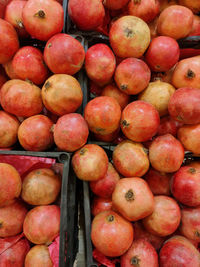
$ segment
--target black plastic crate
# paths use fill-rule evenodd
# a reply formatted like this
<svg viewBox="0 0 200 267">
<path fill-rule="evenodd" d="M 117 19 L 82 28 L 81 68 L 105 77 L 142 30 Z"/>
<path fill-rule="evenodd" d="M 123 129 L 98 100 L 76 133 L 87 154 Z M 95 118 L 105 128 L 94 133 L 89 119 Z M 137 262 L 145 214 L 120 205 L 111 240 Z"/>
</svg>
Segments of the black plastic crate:
<svg viewBox="0 0 200 267">
<path fill-rule="evenodd" d="M 56 163 L 63 163 L 63 171 L 61 191 L 61 198 L 60 207 L 61 211 L 60 224 L 60 237 L 59 260 L 59 267 L 67 267 L 65 266 L 71 267 L 73 266 L 78 249 L 78 226 L 77 222 L 78 214 L 78 207 L 76 189 L 77 191 L 77 181 L 73 171 L 70 167 L 71 161 L 70 163 L 71 156 L 69 153 L 61 152 L 40 152 L 18 151 L 4 151 L 0 150 L 0 155 L 7 155 L 24 156 L 41 157 L 52 158 L 56 159 Z"/>
</svg>

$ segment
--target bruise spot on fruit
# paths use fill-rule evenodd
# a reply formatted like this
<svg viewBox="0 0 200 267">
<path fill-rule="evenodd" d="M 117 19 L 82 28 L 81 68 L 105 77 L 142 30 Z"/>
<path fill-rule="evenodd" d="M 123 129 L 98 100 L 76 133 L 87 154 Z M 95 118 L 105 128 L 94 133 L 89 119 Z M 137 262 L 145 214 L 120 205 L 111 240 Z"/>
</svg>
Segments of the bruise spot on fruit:
<svg viewBox="0 0 200 267">
<path fill-rule="evenodd" d="M 129 38 L 130 37 L 131 39 L 134 35 L 134 34 L 133 30 L 129 28 L 125 28 L 124 31 L 126 37 Z"/>
<path fill-rule="evenodd" d="M 140 4 L 141 2 L 141 0 L 133 0 L 134 4 Z"/>
<path fill-rule="evenodd" d="M 47 91 L 51 86 L 51 83 L 48 81 L 47 81 L 44 86 Z"/>
<path fill-rule="evenodd" d="M 23 22 L 21 20 L 17 20 L 16 22 L 19 28 L 23 29 L 24 27 Z"/>
<path fill-rule="evenodd" d="M 192 174 L 196 173 L 196 169 L 194 168 L 189 168 L 188 172 Z"/>
<path fill-rule="evenodd" d="M 49 48 L 52 47 L 52 43 L 49 43 L 47 47 Z"/>
<path fill-rule="evenodd" d="M 125 90 L 129 89 L 128 88 L 128 85 L 124 84 L 122 84 L 121 86 L 120 84 L 120 89 Z"/>
<path fill-rule="evenodd" d="M 188 69 L 186 76 L 186 78 L 191 79 L 195 77 L 195 73 L 190 69 Z"/>
<path fill-rule="evenodd" d="M 96 128 L 95 130 L 98 132 L 104 132 L 106 130 L 102 128 Z"/>
<path fill-rule="evenodd" d="M 132 189 L 130 189 L 126 192 L 125 197 L 127 201 L 132 201 L 136 198 L 134 198 L 134 194 Z"/>
<path fill-rule="evenodd" d="M 3 222 L 0 222 L 0 228 L 4 227 L 3 226 Z"/>
<path fill-rule="evenodd" d="M 108 215 L 106 219 L 107 219 L 108 222 L 113 222 L 115 218 L 113 215 Z"/>
<path fill-rule="evenodd" d="M 129 123 L 125 120 L 124 119 L 121 123 L 123 127 L 127 127 L 131 124 Z"/>
<path fill-rule="evenodd" d="M 139 260 L 138 256 L 133 256 L 135 257 L 132 257 L 130 261 L 131 265 L 136 266 L 140 266 L 140 258 Z"/>
<path fill-rule="evenodd" d="M 38 12 L 34 14 L 34 17 L 38 17 L 43 19 L 44 17 L 45 19 L 45 15 L 46 16 L 44 11 L 43 10 L 39 10 Z"/>
<path fill-rule="evenodd" d="M 143 151 L 148 155 L 149 151 L 147 148 L 143 147 Z"/>
<path fill-rule="evenodd" d="M 86 148 L 82 148 L 79 153 L 80 155 L 84 155 L 87 151 L 87 149 Z"/>
<path fill-rule="evenodd" d="M 200 238 L 200 232 L 199 231 L 195 231 L 195 236 L 199 238 Z"/>
</svg>

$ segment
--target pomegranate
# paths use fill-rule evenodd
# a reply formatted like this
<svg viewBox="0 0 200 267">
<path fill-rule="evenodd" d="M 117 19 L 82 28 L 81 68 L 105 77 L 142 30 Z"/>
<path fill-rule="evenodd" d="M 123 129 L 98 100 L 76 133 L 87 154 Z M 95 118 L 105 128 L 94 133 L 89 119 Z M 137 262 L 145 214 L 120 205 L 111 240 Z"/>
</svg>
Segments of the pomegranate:
<svg viewBox="0 0 200 267">
<path fill-rule="evenodd" d="M 49 68 L 53 73 L 60 74 L 62 74 L 60 73 L 72 75 L 78 72 L 81 68 L 83 64 L 85 56 L 85 52 L 83 47 L 81 43 L 77 40 L 68 34 L 60 33 L 61 34 L 57 34 L 50 38 L 46 44 L 44 51 L 44 58 L 45 62 Z"/>
<path fill-rule="evenodd" d="M 134 240 L 131 246 L 125 254 L 121 256 L 121 260 L 120 265 L 121 267 L 144 266 L 158 267 L 158 256 L 156 251 L 154 247 L 147 241 L 142 239 L 137 239 L 139 240 Z"/>
<path fill-rule="evenodd" d="M 174 175 L 171 182 L 171 191 L 174 197 L 180 202 L 185 205 L 193 207 L 196 207 L 200 205 L 200 169 L 193 167 L 188 166 L 184 166 L 179 169 Z"/>
<path fill-rule="evenodd" d="M 148 23 L 150 22 L 159 14 L 160 10 L 160 4 L 158 0 L 130 0 L 128 6 L 128 14 L 134 16 L 141 18 L 143 20 Z"/>
<path fill-rule="evenodd" d="M 158 80 L 158 81 L 153 82 L 149 83 L 148 87 L 140 94 L 138 99 L 149 103 L 153 105 L 159 113 L 160 116 L 163 116 L 168 114 L 168 104 L 171 96 L 174 94 L 175 90 L 175 89 L 171 84 L 163 82 Z"/>
<path fill-rule="evenodd" d="M 159 254 L 160 262 L 160 267 L 170 267 L 174 266 L 189 267 L 195 267 L 199 266 L 200 262 L 200 255 L 197 249 L 192 245 L 190 241 L 185 238 L 181 236 L 174 236 L 166 241 L 163 246 Z"/>
<path fill-rule="evenodd" d="M 200 89 L 200 56 L 194 56 L 196 57 L 192 57 L 184 59 L 178 62 L 172 76 L 172 85 L 176 87 L 176 88 L 189 87 Z"/>
<path fill-rule="evenodd" d="M 196 14 L 198 14 L 200 11 L 200 2 L 197 0 L 189 1 L 191 0 L 178 0 L 179 4 L 185 6 L 190 9 Z"/>
<path fill-rule="evenodd" d="M 75 173 L 79 179 L 84 180 L 91 181 L 95 181 L 104 178 L 107 172 L 108 168 L 108 159 L 107 155 L 103 149 L 99 146 L 95 144 L 88 144 L 81 148 L 80 150 L 76 151 L 72 158 L 72 165 Z"/>
<path fill-rule="evenodd" d="M 24 263 L 26 267 L 30 267 L 34 266 L 41 267 L 53 267 L 53 264 L 51 259 L 50 256 L 48 247 L 44 245 L 34 245 L 27 254 Z"/>
<path fill-rule="evenodd" d="M 126 6 L 126 4 L 130 1 L 128 0 L 116 0 L 118 1 L 114 0 L 104 0 L 103 3 L 106 8 L 110 10 L 115 10 L 113 11 L 118 10 L 119 10 Z"/>
<path fill-rule="evenodd" d="M 149 45 L 150 41 L 150 30 L 148 26 L 144 21 L 137 17 L 133 16 L 122 16 L 122 17 L 116 20 L 112 25 L 109 34 L 109 38 L 111 46 L 116 56 L 123 58 L 129 57 L 133 57 L 140 58 L 144 53 Z"/>
<path fill-rule="evenodd" d="M 99 26 L 103 24 L 103 22 L 105 15 L 105 10 L 102 1 L 96 0 L 82 0 L 81 2 L 78 0 L 69 0 L 68 7 L 68 13 L 71 19 L 76 25 L 80 30 L 94 30 Z"/>
<path fill-rule="evenodd" d="M 178 39 L 186 37 L 190 33 L 192 29 L 194 16 L 191 10 L 183 6 L 175 5 L 173 5 L 163 10 L 159 17 L 157 27 L 157 31 L 159 35 L 163 35 L 171 37 L 175 39 Z"/>
<path fill-rule="evenodd" d="M 171 175 L 163 172 L 159 172 L 153 169 L 154 168 L 149 168 L 151 169 L 146 173 L 144 177 L 149 186 L 151 190 L 154 195 L 165 195 L 169 196 L 170 194 L 170 185 Z"/>
<path fill-rule="evenodd" d="M 62 115 L 64 116 L 60 117 L 54 127 L 53 136 L 54 134 L 54 140 L 59 149 L 62 150 L 66 151 L 71 152 L 75 151 L 81 148 L 87 141 L 87 140 L 89 133 L 88 125 L 87 124 L 83 117 L 79 114 L 73 113 L 69 113 L 71 114 Z"/>
<path fill-rule="evenodd" d="M 19 79 L 19 78 L 14 71 L 12 64 L 12 60 L 9 61 L 3 65 L 4 68 L 7 75 L 10 79 Z M 18 0 L 14 0 L 16 1 Z"/>
<path fill-rule="evenodd" d="M 32 116 L 41 112 L 43 107 L 42 103 L 41 92 L 40 88 L 36 86 L 29 82 L 15 79 L 6 82 L 2 87 L 0 91 L 0 99 L 1 105 L 5 111 L 15 115 L 17 116 L 26 117 Z"/>
<path fill-rule="evenodd" d="M 0 185 L 1 183 L 0 190 L 0 206 L 8 205 L 9 204 L 13 202 L 15 197 L 16 198 L 19 197 L 19 196 L 21 192 L 21 178 L 18 172 L 12 165 L 4 163 L 0 163 Z"/>
<path fill-rule="evenodd" d="M 7 237 L 16 235 L 22 232 L 23 224 L 25 218 L 27 213 L 27 210 L 24 205 L 20 201 L 16 200 L 15 202 L 7 206 L 3 207 L 0 208 L 0 237 Z"/>
<path fill-rule="evenodd" d="M 119 127 L 121 115 L 121 108 L 117 101 L 114 98 L 106 96 L 101 96 L 95 98 L 88 102 L 85 108 L 84 113 L 84 117 L 87 123 L 90 130 L 91 131 L 98 134 L 98 133 L 102 134 L 102 135 L 111 133 L 118 129 Z"/>
<path fill-rule="evenodd" d="M 145 180 L 142 179 L 137 177 L 133 177 L 135 178 L 123 178 L 119 180 L 116 186 L 112 195 L 112 202 L 114 210 L 118 211 L 123 217 L 130 221 L 136 221 L 144 218 L 152 213 L 154 209 L 154 198 L 152 193 L 148 185 Z"/>
<path fill-rule="evenodd" d="M 23 231 L 28 240 L 35 244 L 44 244 L 48 245 L 49 244 L 59 235 L 60 225 L 60 210 L 59 206 L 53 205 L 48 205 L 46 206 L 38 206 L 29 211 L 26 216 L 24 222 L 23 227 Z"/>
<path fill-rule="evenodd" d="M 101 212 L 109 210 L 111 210 L 112 206 L 112 200 L 104 198 L 98 197 L 94 197 L 92 204 L 92 208 L 91 212 L 93 216 L 95 216 Z"/>
<path fill-rule="evenodd" d="M 118 138 L 120 129 L 119 127 L 118 129 L 111 133 L 105 135 L 99 134 L 101 133 L 97 134 L 92 134 L 94 135 L 94 139 L 99 141 L 106 142 L 110 142 L 108 143 L 113 142 L 114 142 L 115 139 Z"/>
<path fill-rule="evenodd" d="M 161 72 L 170 70 L 178 61 L 179 60 L 180 52 L 179 46 L 177 42 L 173 38 L 165 36 L 160 36 L 153 39 L 145 55 L 145 60 L 153 72 L 154 71 Z"/>
<path fill-rule="evenodd" d="M 128 95 L 137 94 L 144 90 L 148 85 L 150 80 L 151 74 L 150 70 L 146 64 L 146 63 L 139 59 L 133 58 L 128 58 L 124 60 L 117 66 L 114 78 L 117 85 L 120 90 Z"/>
<path fill-rule="evenodd" d="M 163 81 L 164 82 L 172 84 L 171 83 L 172 77 L 174 69 L 175 69 L 176 65 L 168 71 L 164 72 L 152 72 L 151 79 L 152 82 L 159 80 Z"/>
<path fill-rule="evenodd" d="M 135 143 L 129 140 L 124 140 L 126 141 L 123 141 L 115 147 L 113 154 L 113 163 L 118 172 L 122 174 L 123 176 L 128 177 L 135 177 L 133 176 L 141 177 L 148 171 L 149 165 L 149 160 L 147 155 L 146 150 L 143 145 L 139 143 Z"/>
<path fill-rule="evenodd" d="M 200 34 L 200 17 L 196 15 L 194 15 L 193 26 L 191 31 L 189 35 L 190 36 L 199 36 Z M 199 8 L 200 10 L 200 5 Z"/>
<path fill-rule="evenodd" d="M 102 179 L 95 181 L 90 182 L 90 187 L 93 193 L 103 198 L 109 198 L 111 197 L 116 185 L 120 178 L 119 174 L 117 172 L 111 163 L 108 164 L 108 169 L 105 176 Z"/>
<path fill-rule="evenodd" d="M 103 86 L 109 83 L 110 82 L 115 70 L 116 64 L 115 56 L 114 55 L 112 51 L 106 44 L 100 43 L 94 45 L 90 47 L 86 53 L 85 62 L 85 67 L 88 77 L 98 85 Z"/>
<path fill-rule="evenodd" d="M 29 0 L 24 7 L 22 13 L 23 25 L 24 23 L 25 28 L 29 34 L 39 40 L 46 41 L 51 37 L 57 33 L 61 32 L 64 24 L 64 12 L 62 7 L 57 1 L 51 0 Z"/>
<path fill-rule="evenodd" d="M 0 18 L 0 44 L 1 42 L 0 51 L 0 64 L 4 64 L 10 60 L 12 59 L 12 58 L 19 48 L 19 42 L 17 34 L 13 26 L 8 22 Z"/>
<path fill-rule="evenodd" d="M 146 102 L 138 100 L 128 104 L 122 112 L 121 121 L 121 127 L 122 131 L 127 138 L 133 141 L 138 142 L 143 142 L 148 140 L 153 137 L 156 133 L 158 129 L 160 121 L 159 114 L 155 108 L 150 104 Z"/>
<path fill-rule="evenodd" d="M 39 85 L 43 83 L 47 78 L 48 74 L 48 70 L 44 63 L 43 58 L 43 56 L 40 50 L 34 47 L 29 46 L 25 46 L 25 47 L 20 48 L 15 55 L 12 61 L 12 65 L 14 73 L 19 77 L 19 79 L 25 80 L 27 79 L 34 83 L 34 84 Z"/>
<path fill-rule="evenodd" d="M 143 224 L 147 231 L 158 236 L 166 236 L 171 234 L 175 232 L 175 231 L 178 227 L 180 223 L 181 217 L 181 212 L 179 207 L 176 201 L 168 196 L 164 196 L 160 195 L 162 196 L 155 196 L 154 199 L 155 206 L 154 207 L 153 213 L 147 217 L 143 219 Z"/>
<path fill-rule="evenodd" d="M 170 135 L 176 136 L 177 134 L 178 129 L 183 126 L 183 123 L 180 122 L 175 120 L 169 116 L 164 116 L 166 117 L 161 118 L 160 123 L 157 134 L 158 136 L 168 134 L 172 134 Z"/>
<path fill-rule="evenodd" d="M 119 215 L 113 211 L 105 211 L 96 215 L 92 223 L 91 236 L 92 241 L 97 250 L 106 256 L 115 257 L 123 255 L 127 251 L 131 245 L 133 241 L 134 234 L 134 230 L 132 224 Z"/>
<path fill-rule="evenodd" d="M 45 84 L 43 85 L 42 92 L 42 98 L 44 105 L 46 109 L 57 115 L 62 116 L 62 115 L 74 112 L 81 106 L 83 98 L 83 94 L 81 88 L 81 87 L 77 79 L 76 79 L 72 76 L 65 74 L 55 74 L 46 80 Z M 55 97 L 56 94 L 56 99 Z"/>
<path fill-rule="evenodd" d="M 166 135 L 159 136 L 153 140 L 152 144 L 150 145 L 149 152 L 149 159 L 152 166 L 152 167 L 158 171 L 163 172 L 171 173 L 177 171 L 181 166 L 184 159 L 184 149 L 181 143 L 175 138 L 170 134 L 164 134 Z"/>
</svg>

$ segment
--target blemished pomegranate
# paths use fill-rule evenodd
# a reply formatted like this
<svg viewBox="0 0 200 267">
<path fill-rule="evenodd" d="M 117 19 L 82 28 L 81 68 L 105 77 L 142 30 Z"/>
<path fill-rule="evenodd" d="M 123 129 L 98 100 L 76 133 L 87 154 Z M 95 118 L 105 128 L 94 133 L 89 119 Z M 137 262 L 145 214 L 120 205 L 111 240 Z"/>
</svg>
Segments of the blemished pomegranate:
<svg viewBox="0 0 200 267">
<path fill-rule="evenodd" d="M 2 207 L 0 207 L 0 237 L 7 237 L 16 235 L 22 232 L 23 224 L 25 218 L 27 213 L 27 210 L 23 203 L 22 203 L 18 200 L 15 201 L 15 202 L 9 205 Z"/>
<path fill-rule="evenodd" d="M 7 63 L 3 64 L 3 66 L 7 75 L 10 79 L 19 79 L 19 78 L 16 74 L 13 69 L 12 62 L 12 60 L 8 61 Z"/>
<path fill-rule="evenodd" d="M 132 102 L 126 106 L 122 112 L 121 121 L 121 127 L 122 131 L 127 138 L 133 141 L 138 142 L 144 142 L 152 138 L 157 132 L 159 126 L 160 120 L 159 114 L 155 107 L 148 103 L 143 101 L 138 100 L 133 102 Z"/>
<path fill-rule="evenodd" d="M 139 59 L 135 58 L 128 58 L 126 59 L 125 59 L 118 65 L 116 69 L 114 78 L 117 85 L 120 90 L 125 93 L 129 95 L 134 95 L 139 93 L 145 89 L 148 85 L 151 77 L 151 73 L 149 68 L 145 62 Z"/>
<path fill-rule="evenodd" d="M 149 160 L 147 155 L 146 150 L 142 144 L 133 142 L 129 140 L 125 140 L 116 146 L 113 152 L 113 163 L 118 172 L 121 174 L 125 177 L 132 177 L 136 176 L 137 177 L 141 177 L 148 171 L 149 165 Z"/>
<path fill-rule="evenodd" d="M 58 34 L 57 34 L 50 38 L 46 44 L 44 51 L 44 58 L 45 62 L 49 68 L 53 73 L 60 74 L 67 74 L 72 75 L 78 72 L 81 68 L 83 64 L 85 57 L 85 52 L 83 47 L 81 43 L 73 37 L 67 34 L 62 33 Z"/>
<path fill-rule="evenodd" d="M 167 196 L 163 196 L 162 195 L 158 196 L 154 196 L 154 209 L 152 214 L 142 220 L 143 224 L 147 231 L 155 235 L 160 236 L 162 237 L 167 236 L 175 232 L 178 227 L 180 223 L 181 217 L 181 212 L 179 207 L 177 203 L 173 198 Z"/>
<path fill-rule="evenodd" d="M 23 227 L 23 231 L 25 235 L 28 240 L 35 244 L 44 244 L 48 245 L 59 235 L 60 227 L 60 207 L 55 205 L 49 205 L 45 206 L 38 206 L 30 210 L 27 214 L 24 221 Z"/>
<path fill-rule="evenodd" d="M 57 33 L 61 33 L 64 23 L 64 12 L 62 7 L 57 1 L 51 0 L 30 0 L 32 1 L 27 1 L 27 2 L 23 9 L 22 14 L 23 23 L 28 33 L 33 37 L 39 40 L 46 41 L 51 37 Z"/>
<path fill-rule="evenodd" d="M 91 132 L 95 133 L 99 133 L 103 135 L 111 133 L 118 129 L 119 127 L 121 115 L 121 108 L 117 101 L 113 98 L 108 96 L 101 96 L 93 99 L 88 102 L 85 108 L 84 113 L 84 117 L 86 121 Z"/>
<path fill-rule="evenodd" d="M 130 1 L 128 0 L 116 0 L 118 1 L 114 0 L 104 0 L 103 3 L 106 8 L 110 10 L 119 10 L 126 6 L 126 4 Z"/>
<path fill-rule="evenodd" d="M 131 246 L 125 254 L 121 256 L 121 260 L 120 263 L 121 267 L 145 266 L 158 267 L 158 255 L 154 247 L 147 241 L 142 239 L 137 239 L 139 240 L 134 240 Z"/>
<path fill-rule="evenodd" d="M 175 137 L 170 134 L 164 134 L 166 135 L 159 136 L 155 138 L 150 146 L 149 151 L 149 159 L 152 166 L 156 170 L 161 172 L 172 173 L 178 170 L 181 166 L 183 162 L 184 158 L 184 149 L 182 145 Z"/>
<path fill-rule="evenodd" d="M 24 263 L 26 267 L 30 267 L 34 266 L 41 267 L 43 266 L 48 267 L 53 267 L 53 263 L 50 257 L 49 250 L 47 246 L 43 245 L 34 245 L 29 251 L 26 256 L 25 261 Z"/>
<path fill-rule="evenodd" d="M 4 64 L 12 59 L 12 58 L 19 48 L 19 42 L 17 34 L 13 26 L 8 22 L 0 18 L 0 41 L 1 45 L 0 50 L 0 64 Z"/>
<path fill-rule="evenodd" d="M 57 145 L 60 150 L 71 152 L 75 151 L 79 149 L 84 145 L 86 144 L 89 133 L 88 125 L 87 124 L 83 117 L 79 114 L 75 113 L 72 113 L 64 115 L 63 116 L 59 118 L 57 122 L 54 126 L 54 128 L 53 132 L 55 144 Z"/>
<path fill-rule="evenodd" d="M 19 197 L 21 190 L 22 183 L 21 182 L 21 178 L 18 172 L 12 165 L 4 163 L 0 163 L 0 185 L 1 183 L 0 192 L 0 206 L 1 206 L 7 205 L 13 202 L 15 198 Z"/>
<path fill-rule="evenodd" d="M 189 1 L 191 0 L 178 0 L 179 4 L 184 6 L 190 9 L 196 14 L 198 14 L 200 10 L 200 2 L 197 0 Z"/>
<path fill-rule="evenodd" d="M 29 204 L 34 205 L 47 205 L 53 203 L 57 198 L 61 188 L 61 178 L 53 172 L 53 170 L 46 168 L 42 168 L 44 169 L 37 169 L 30 172 L 24 179 L 22 185 L 22 189 L 21 196 L 23 200 Z"/>
<path fill-rule="evenodd" d="M 111 46 L 116 56 L 123 58 L 132 57 L 140 58 L 144 53 L 149 45 L 150 41 L 150 30 L 148 26 L 144 21 L 137 17 L 133 16 L 122 16 L 122 17 L 116 20 L 112 25 L 109 34 L 109 38 Z"/>
<path fill-rule="evenodd" d="M 110 199 L 98 197 L 94 197 L 93 202 L 92 200 L 92 205 L 91 212 L 93 216 L 95 216 L 101 212 L 109 210 L 111 210 L 112 206 L 112 200 Z"/>
<path fill-rule="evenodd" d="M 200 205 L 200 170 L 197 168 L 188 166 L 184 166 L 179 169 L 174 175 L 171 182 L 171 191 L 173 195 L 178 201 L 187 206 L 194 207 L 196 207 Z"/>
<path fill-rule="evenodd" d="M 95 216 L 92 222 L 91 234 L 91 238 L 94 245 L 97 249 L 99 251 L 106 256 L 115 257 L 123 255 L 127 251 L 131 245 L 133 241 L 134 235 L 134 230 L 132 224 L 128 221 L 113 211 L 104 211 Z"/>
<path fill-rule="evenodd" d="M 70 75 L 64 74 L 56 74 L 47 79 L 42 88 L 42 98 L 44 105 L 46 109 L 57 115 L 62 116 L 62 115 L 74 112 L 81 106 L 83 98 L 83 95 L 80 84 L 77 79 Z M 55 99 L 55 95 L 56 93 L 56 97 Z"/>
<path fill-rule="evenodd" d="M 184 237 L 180 236 L 174 236 L 166 241 L 160 251 L 159 255 L 160 261 L 159 260 L 160 267 L 170 267 L 174 266 L 189 267 L 198 267 L 200 263 L 200 254 L 198 250 L 193 246 L 191 242 Z"/>
<path fill-rule="evenodd" d="M 183 126 L 183 123 L 175 120 L 171 117 L 170 116 L 166 116 L 162 118 L 161 117 L 160 123 L 157 134 L 158 136 L 168 134 L 170 134 L 176 137 L 178 129 Z"/>
<path fill-rule="evenodd" d="M 90 188 L 94 194 L 99 196 L 103 198 L 111 198 L 116 185 L 120 178 L 119 174 L 117 172 L 111 163 L 108 164 L 108 169 L 105 176 L 102 179 L 95 181 L 90 182 Z"/>
<path fill-rule="evenodd" d="M 72 165 L 75 173 L 79 179 L 89 181 L 95 181 L 101 179 L 106 175 L 108 168 L 108 158 L 106 152 L 99 146 L 95 144 L 88 144 L 81 148 L 80 150 L 76 151 L 72 158 Z"/>
<path fill-rule="evenodd" d="M 116 186 L 112 195 L 112 199 L 113 209 L 120 213 L 123 217 L 130 221 L 136 221 L 144 218 L 152 213 L 154 209 L 154 198 L 152 193 L 148 185 L 144 179 L 136 177 L 132 177 L 134 178 L 123 178 L 119 180 Z"/>
</svg>

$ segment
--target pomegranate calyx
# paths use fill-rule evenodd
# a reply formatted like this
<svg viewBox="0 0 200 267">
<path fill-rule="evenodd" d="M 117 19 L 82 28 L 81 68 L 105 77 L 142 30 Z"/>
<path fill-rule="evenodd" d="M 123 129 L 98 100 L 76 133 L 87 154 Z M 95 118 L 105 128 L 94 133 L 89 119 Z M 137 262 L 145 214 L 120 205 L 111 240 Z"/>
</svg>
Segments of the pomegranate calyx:
<svg viewBox="0 0 200 267">
<path fill-rule="evenodd" d="M 19 28 L 23 29 L 24 27 L 23 22 L 21 20 L 17 20 L 16 22 Z"/>
<path fill-rule="evenodd" d="M 54 123 L 50 129 L 50 132 L 53 133 L 55 128 L 55 124 Z"/>
<path fill-rule="evenodd" d="M 143 151 L 148 155 L 149 151 L 147 148 L 143 147 Z"/>
<path fill-rule="evenodd" d="M 125 90 L 129 89 L 128 88 L 128 85 L 124 84 L 123 83 L 120 87 L 120 89 Z"/>
<path fill-rule="evenodd" d="M 43 10 L 39 10 L 38 12 L 34 14 L 34 17 L 38 17 L 43 19 L 43 17 L 44 19 L 46 15 L 44 11 Z"/>
<path fill-rule="evenodd" d="M 195 73 L 190 69 L 188 69 L 186 76 L 186 78 L 191 79 L 195 77 Z"/>
<path fill-rule="evenodd" d="M 132 263 L 130 264 L 137 267 L 138 266 L 140 266 L 140 260 L 137 256 L 133 256 L 135 257 L 132 257 L 130 262 Z"/>
<path fill-rule="evenodd" d="M 84 155 L 86 153 L 87 149 L 86 148 L 82 148 L 80 151 L 80 155 Z"/>
<path fill-rule="evenodd" d="M 124 30 L 125 35 L 128 39 L 129 37 L 132 38 L 134 34 L 133 30 L 127 27 L 127 28 L 124 29 Z"/>
<path fill-rule="evenodd" d="M 200 237 L 200 233 L 197 229 L 195 232 L 195 236 Z"/>
<path fill-rule="evenodd" d="M 125 197 L 127 201 L 132 201 L 136 198 L 134 198 L 134 194 L 132 189 L 130 189 L 126 192 Z"/>
<path fill-rule="evenodd" d="M 194 174 L 192 173 L 196 173 L 196 169 L 194 168 L 189 168 L 188 172 L 189 170 L 189 173 Z"/>
<path fill-rule="evenodd" d="M 141 0 L 133 0 L 134 2 L 134 4 L 141 4 Z"/>
<path fill-rule="evenodd" d="M 106 219 L 107 219 L 108 222 L 113 222 L 115 218 L 114 215 L 110 214 L 112 215 L 108 215 Z"/>
<path fill-rule="evenodd" d="M 48 81 L 47 81 L 44 86 L 46 90 L 50 88 L 51 87 L 51 83 Z"/>
<path fill-rule="evenodd" d="M 32 85 L 33 85 L 33 82 L 27 78 L 26 77 L 25 81 Z"/>
<path fill-rule="evenodd" d="M 49 48 L 52 47 L 52 43 L 49 43 L 47 47 Z"/>
<path fill-rule="evenodd" d="M 121 123 L 123 127 L 127 127 L 131 124 L 129 123 L 125 120 L 124 119 Z"/>
</svg>

